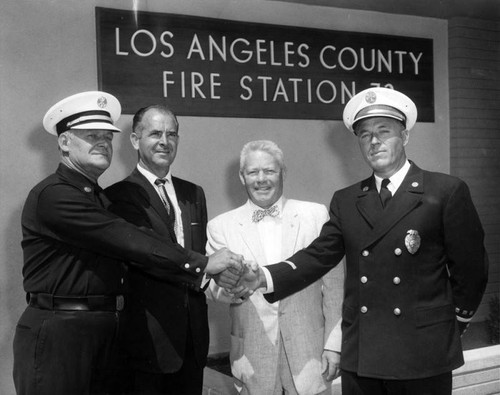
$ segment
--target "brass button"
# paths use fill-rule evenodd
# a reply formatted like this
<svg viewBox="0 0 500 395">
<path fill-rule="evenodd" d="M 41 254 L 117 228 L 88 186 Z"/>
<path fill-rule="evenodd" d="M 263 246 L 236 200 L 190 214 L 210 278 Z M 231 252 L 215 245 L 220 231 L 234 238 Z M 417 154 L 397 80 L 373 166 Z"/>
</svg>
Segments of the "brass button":
<svg viewBox="0 0 500 395">
<path fill-rule="evenodd" d="M 198 267 L 195 269 L 196 273 L 200 273 L 201 269 Z"/>
<path fill-rule="evenodd" d="M 402 254 L 402 250 L 400 248 L 396 248 L 394 251 L 394 253 L 396 256 L 400 256 Z"/>
<path fill-rule="evenodd" d="M 122 295 L 118 295 L 116 298 L 116 310 L 118 311 L 122 311 L 124 308 L 124 296 Z"/>
<path fill-rule="evenodd" d="M 363 313 L 363 314 L 367 312 L 368 310 L 369 309 L 365 306 L 362 306 L 360 309 L 361 313 Z"/>
<path fill-rule="evenodd" d="M 366 250 L 365 249 L 362 253 L 363 256 L 365 257 L 369 255 L 369 252 Z"/>
<path fill-rule="evenodd" d="M 396 285 L 400 284 L 401 280 L 399 277 L 394 277 L 393 279 L 393 283 Z"/>
<path fill-rule="evenodd" d="M 401 310 L 399 308 L 395 308 L 393 311 L 394 315 L 398 316 L 401 315 Z"/>
<path fill-rule="evenodd" d="M 189 263 L 186 263 L 184 266 L 185 269 L 189 269 L 190 267 Z"/>
<path fill-rule="evenodd" d="M 364 285 L 368 280 L 366 276 L 362 276 L 360 279 L 360 280 Z"/>
</svg>

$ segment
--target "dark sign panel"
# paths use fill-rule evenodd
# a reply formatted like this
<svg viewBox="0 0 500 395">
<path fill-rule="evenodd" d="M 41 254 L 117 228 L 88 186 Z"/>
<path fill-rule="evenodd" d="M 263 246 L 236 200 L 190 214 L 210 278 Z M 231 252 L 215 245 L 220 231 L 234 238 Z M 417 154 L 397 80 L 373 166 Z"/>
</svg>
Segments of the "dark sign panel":
<svg viewBox="0 0 500 395">
<path fill-rule="evenodd" d="M 234 21 L 170 14 L 98 8 L 96 9 L 99 88 L 116 95 L 122 103 L 124 113 L 133 113 L 141 107 L 155 103 L 169 103 L 179 115 L 204 116 L 310 119 L 342 119 L 343 106 L 355 93 L 372 86 L 386 86 L 404 92 L 415 101 L 419 110 L 419 121 L 434 121 L 433 62 L 433 41 L 428 39 L 305 28 Z"/>
</svg>

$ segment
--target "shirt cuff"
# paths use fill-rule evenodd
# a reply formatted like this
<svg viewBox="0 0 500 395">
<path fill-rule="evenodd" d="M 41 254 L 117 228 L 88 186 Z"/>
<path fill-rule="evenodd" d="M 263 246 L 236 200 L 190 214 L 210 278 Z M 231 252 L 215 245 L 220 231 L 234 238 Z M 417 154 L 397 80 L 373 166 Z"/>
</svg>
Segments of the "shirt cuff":
<svg viewBox="0 0 500 395">
<path fill-rule="evenodd" d="M 341 329 L 342 319 L 340 319 L 335 326 L 330 334 L 330 335 L 325 343 L 324 349 L 341 353 L 342 337 L 342 333 Z"/>
<path fill-rule="evenodd" d="M 264 267 L 261 267 L 262 270 L 265 276 L 267 285 L 267 289 L 262 289 L 262 293 L 266 294 L 273 293 L 274 291 L 274 286 L 273 282 L 272 277 L 268 269 Z"/>
<path fill-rule="evenodd" d="M 204 274 L 201 282 L 201 287 L 199 288 L 204 289 L 205 289 L 209 282 L 210 282 L 211 278 L 206 274 Z"/>
</svg>

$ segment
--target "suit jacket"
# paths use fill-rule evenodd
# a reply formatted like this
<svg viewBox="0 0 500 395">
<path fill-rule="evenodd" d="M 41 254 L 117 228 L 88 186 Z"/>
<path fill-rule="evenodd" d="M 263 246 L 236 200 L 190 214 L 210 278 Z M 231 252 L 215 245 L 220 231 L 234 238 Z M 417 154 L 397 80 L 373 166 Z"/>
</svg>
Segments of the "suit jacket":
<svg viewBox="0 0 500 395">
<path fill-rule="evenodd" d="M 443 174 L 423 171 L 413 163 L 403 182 L 384 210 L 379 200 L 373 176 L 334 194 L 330 208 L 330 220 L 324 226 L 319 237 L 307 248 L 288 259 L 295 264 L 295 269 L 285 262 L 268 267 L 274 280 L 275 294 L 269 296 L 270 300 L 286 297 L 334 266 L 345 253 L 347 273 L 343 311 L 341 368 L 363 376 L 392 379 L 412 379 L 428 377 L 451 371 L 463 364 L 460 336 L 455 313 L 463 317 L 471 317 L 481 300 L 487 281 L 487 260 L 483 244 L 483 231 L 466 184 L 457 178 Z"/>
<path fill-rule="evenodd" d="M 201 366 L 205 366 L 208 350 L 209 335 L 206 299 L 204 293 L 200 290 L 201 278 L 196 287 L 176 279 L 161 281 L 131 267 L 129 272 L 131 321 L 126 330 L 127 347 L 134 367 L 147 372 L 165 373 L 177 371 L 181 366 L 185 357 L 190 357 L 185 354 L 186 335 L 191 332 L 195 348 L 195 358 Z M 134 224 L 149 228 L 164 238 L 171 241 L 175 240 L 172 225 L 169 221 L 167 212 L 156 190 L 138 170 L 134 170 L 128 177 L 106 189 L 106 194 L 112 203 L 109 209 Z M 207 216 L 205 196 L 201 187 L 173 176 L 172 181 L 182 213 L 182 220 L 184 232 L 185 249 L 205 254 Z"/>
<path fill-rule="evenodd" d="M 277 339 L 281 333 L 296 388 L 300 394 L 314 394 L 324 391 L 327 387 L 321 374 L 321 355 L 324 347 L 340 351 L 340 327 L 335 337 L 334 327 L 340 319 L 344 276 L 343 267 L 339 267 L 318 281 L 299 292 L 281 301 L 276 312 L 258 290 L 245 302 L 234 300 L 222 289 L 212 282 L 206 293 L 213 299 L 230 302 L 231 330 L 231 344 L 230 357 L 233 376 L 237 379 L 236 387 L 244 386 L 252 394 L 260 394 L 265 395 L 273 393 L 278 366 L 278 353 L 279 349 Z M 209 222 L 207 252 L 211 252 L 223 247 L 243 255 L 246 260 L 254 261 L 261 265 L 268 264 L 260 240 L 257 225 L 252 222 L 253 207 L 248 203 L 219 216 Z M 329 218 L 326 208 L 319 204 L 294 200 L 283 200 L 282 224 L 282 254 L 283 258 L 308 245 L 319 233 L 322 226 Z"/>
</svg>

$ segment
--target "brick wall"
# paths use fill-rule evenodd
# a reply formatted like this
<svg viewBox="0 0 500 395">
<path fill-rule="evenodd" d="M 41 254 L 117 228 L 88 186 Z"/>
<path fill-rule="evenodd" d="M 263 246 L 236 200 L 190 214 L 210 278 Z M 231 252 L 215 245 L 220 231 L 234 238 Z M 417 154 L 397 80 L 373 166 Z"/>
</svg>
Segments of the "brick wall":
<svg viewBox="0 0 500 395">
<path fill-rule="evenodd" d="M 488 302 L 493 295 L 499 295 L 500 286 L 500 112 L 500 22 L 463 18 L 451 18 L 449 22 L 449 65 L 450 109 L 450 173 L 463 179 L 469 186 L 486 234 L 486 247 L 490 261 L 490 276 L 488 286 L 480 308 L 475 318 L 476 321 L 483 320 L 489 313 Z"/>
</svg>

